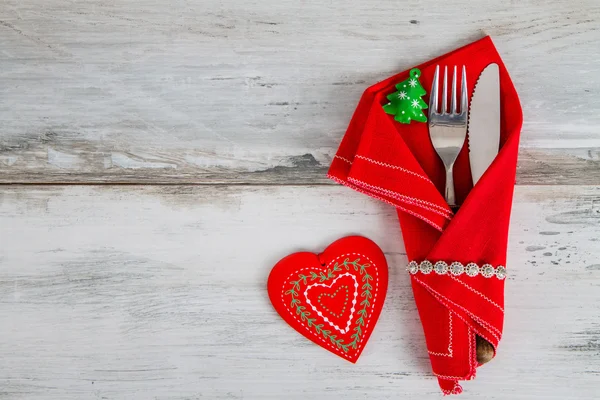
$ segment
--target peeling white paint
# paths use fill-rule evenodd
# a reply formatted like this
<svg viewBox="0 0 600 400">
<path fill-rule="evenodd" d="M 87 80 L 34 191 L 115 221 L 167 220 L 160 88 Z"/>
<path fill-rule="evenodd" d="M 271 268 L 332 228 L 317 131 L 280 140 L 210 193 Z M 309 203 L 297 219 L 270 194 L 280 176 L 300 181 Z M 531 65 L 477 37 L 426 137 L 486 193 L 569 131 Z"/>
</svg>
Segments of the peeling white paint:
<svg viewBox="0 0 600 400">
<path fill-rule="evenodd" d="M 7 166 L 11 166 L 15 164 L 19 159 L 21 157 L 10 155 L 6 156 L 0 156 L 0 163 L 1 163 Z"/>
<path fill-rule="evenodd" d="M 122 153 L 111 153 L 111 161 L 112 165 L 122 168 L 129 169 L 158 169 L 171 168 L 176 169 L 178 165 L 171 163 L 160 162 L 152 161 L 146 161 L 142 159 L 136 159 L 128 156 Z"/>
<path fill-rule="evenodd" d="M 103 159 L 103 165 L 105 169 L 108 169 L 112 167 L 113 166 L 112 161 L 112 155 L 110 156 L 105 156 Z"/>
<path fill-rule="evenodd" d="M 273 163 L 268 163 L 257 161 L 223 157 L 217 156 L 201 156 L 187 155 L 183 158 L 186 162 L 200 168 L 218 168 L 239 169 L 251 172 L 267 169 L 277 164 Z"/>
<path fill-rule="evenodd" d="M 80 157 L 76 155 L 63 152 L 55 150 L 51 147 L 47 147 L 47 160 L 49 164 L 62 169 L 81 169 L 84 165 L 84 160 Z"/>
</svg>

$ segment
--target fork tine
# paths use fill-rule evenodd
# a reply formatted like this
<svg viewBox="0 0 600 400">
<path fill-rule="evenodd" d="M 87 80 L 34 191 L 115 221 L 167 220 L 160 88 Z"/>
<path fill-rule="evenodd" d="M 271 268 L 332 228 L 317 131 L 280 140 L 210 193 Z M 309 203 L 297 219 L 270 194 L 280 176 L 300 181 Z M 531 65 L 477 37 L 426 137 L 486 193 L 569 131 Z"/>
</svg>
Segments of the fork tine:
<svg viewBox="0 0 600 400">
<path fill-rule="evenodd" d="M 467 85 L 466 72 L 466 68 L 467 67 L 463 66 L 462 71 L 462 81 L 461 86 L 462 84 L 461 97 L 461 114 L 466 114 L 468 111 L 468 104 Z"/>
<path fill-rule="evenodd" d="M 452 115 L 457 113 L 456 102 L 456 91 L 457 71 L 457 67 L 456 65 L 454 66 L 452 83 L 451 104 L 451 111 Z"/>
<path fill-rule="evenodd" d="M 439 69 L 439 65 L 437 65 L 435 71 L 434 76 L 430 93 L 429 112 L 432 113 L 437 113 L 438 111 L 438 81 Z"/>
<path fill-rule="evenodd" d="M 442 110 L 441 114 L 446 114 L 447 112 L 447 99 L 448 95 L 447 88 L 447 66 L 445 66 L 444 69 L 444 79 L 443 83 L 442 100 Z"/>
</svg>

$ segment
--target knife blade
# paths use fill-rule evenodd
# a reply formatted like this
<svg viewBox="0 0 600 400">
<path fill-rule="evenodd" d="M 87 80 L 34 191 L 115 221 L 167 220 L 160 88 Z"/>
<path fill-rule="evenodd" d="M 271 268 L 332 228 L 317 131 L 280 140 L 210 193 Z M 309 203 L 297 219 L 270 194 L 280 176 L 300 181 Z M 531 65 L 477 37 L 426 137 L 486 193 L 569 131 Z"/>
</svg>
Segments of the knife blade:
<svg viewBox="0 0 600 400">
<path fill-rule="evenodd" d="M 499 66 L 494 63 L 487 66 L 480 75 L 475 86 L 471 101 L 469 113 L 468 134 L 469 157 L 472 175 L 473 185 L 475 185 L 490 165 L 498 153 L 499 149 L 500 135 L 500 97 Z"/>
</svg>

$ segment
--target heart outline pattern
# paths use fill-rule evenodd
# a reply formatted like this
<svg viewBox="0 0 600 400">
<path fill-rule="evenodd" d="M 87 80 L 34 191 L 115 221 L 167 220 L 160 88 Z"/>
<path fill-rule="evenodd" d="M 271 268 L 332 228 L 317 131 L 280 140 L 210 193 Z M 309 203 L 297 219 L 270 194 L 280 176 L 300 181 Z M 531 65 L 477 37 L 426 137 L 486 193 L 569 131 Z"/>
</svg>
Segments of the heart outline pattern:
<svg viewBox="0 0 600 400">
<path fill-rule="evenodd" d="M 337 276 L 331 283 L 330 285 L 326 285 L 319 283 L 308 285 L 304 292 L 304 296 L 308 305 L 316 312 L 318 316 L 323 317 L 324 321 L 339 332 L 343 334 L 347 333 L 349 331 L 352 320 L 355 311 L 355 306 L 357 301 L 358 293 L 358 283 L 355 276 L 347 272 Z M 329 320 L 329 318 L 323 316 L 321 311 L 319 310 L 313 305 L 308 296 L 308 292 L 315 287 L 319 287 L 332 288 L 338 280 L 346 276 L 348 276 L 352 278 L 354 282 L 354 293 L 352 302 L 352 306 L 348 320 L 344 329 L 340 329 L 340 327 Z"/>
</svg>

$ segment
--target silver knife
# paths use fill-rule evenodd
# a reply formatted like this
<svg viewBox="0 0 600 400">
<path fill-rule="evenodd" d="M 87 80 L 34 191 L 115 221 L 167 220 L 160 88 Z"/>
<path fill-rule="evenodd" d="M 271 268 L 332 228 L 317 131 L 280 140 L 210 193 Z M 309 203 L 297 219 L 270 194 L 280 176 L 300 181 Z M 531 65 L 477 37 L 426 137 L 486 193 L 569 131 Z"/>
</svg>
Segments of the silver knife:
<svg viewBox="0 0 600 400">
<path fill-rule="evenodd" d="M 480 75 L 475 86 L 470 105 L 469 115 L 468 132 L 469 155 L 473 184 L 474 186 L 487 169 L 499 152 L 500 132 L 500 94 L 499 69 L 498 65 L 494 63 L 487 66 Z"/>
</svg>

